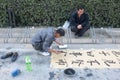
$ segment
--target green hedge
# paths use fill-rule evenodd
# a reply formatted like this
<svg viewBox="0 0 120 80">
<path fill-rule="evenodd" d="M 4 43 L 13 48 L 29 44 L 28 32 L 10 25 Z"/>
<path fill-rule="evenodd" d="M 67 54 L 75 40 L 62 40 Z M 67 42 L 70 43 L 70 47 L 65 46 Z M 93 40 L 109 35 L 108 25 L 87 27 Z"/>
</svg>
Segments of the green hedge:
<svg viewBox="0 0 120 80">
<path fill-rule="evenodd" d="M 30 26 L 34 25 L 35 26 L 62 26 L 66 19 L 68 19 L 71 12 L 76 9 L 76 6 L 81 4 L 85 5 L 86 9 L 86 11 L 89 15 L 90 19 L 90 22 L 91 26 L 98 26 L 96 27 L 105 26 L 109 26 L 120 27 L 120 0 L 0 0 L 0 26 L 8 26 L 8 16 L 6 12 L 6 6 L 8 7 L 12 7 L 14 9 L 15 13 L 16 20 L 17 26 Z"/>
</svg>

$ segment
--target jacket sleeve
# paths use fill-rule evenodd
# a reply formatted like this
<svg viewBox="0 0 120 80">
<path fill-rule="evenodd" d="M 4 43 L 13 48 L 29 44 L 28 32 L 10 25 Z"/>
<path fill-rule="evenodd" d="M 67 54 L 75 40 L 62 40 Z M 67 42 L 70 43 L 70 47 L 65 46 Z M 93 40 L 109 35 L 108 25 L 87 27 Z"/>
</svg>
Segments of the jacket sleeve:
<svg viewBox="0 0 120 80">
<path fill-rule="evenodd" d="M 89 19 L 88 14 L 85 14 L 85 19 L 83 23 L 80 24 L 84 27 L 90 26 L 89 25 Z"/>
<path fill-rule="evenodd" d="M 70 22 L 70 26 L 78 26 L 80 24 L 76 23 L 75 19 L 76 21 L 76 16 L 75 18 L 76 14 L 75 12 L 73 13 L 72 13 L 69 20 Z"/>
<path fill-rule="evenodd" d="M 43 50 L 47 52 L 50 48 L 51 45 L 54 40 L 51 36 L 48 35 L 48 37 L 47 35 L 43 44 Z"/>
</svg>

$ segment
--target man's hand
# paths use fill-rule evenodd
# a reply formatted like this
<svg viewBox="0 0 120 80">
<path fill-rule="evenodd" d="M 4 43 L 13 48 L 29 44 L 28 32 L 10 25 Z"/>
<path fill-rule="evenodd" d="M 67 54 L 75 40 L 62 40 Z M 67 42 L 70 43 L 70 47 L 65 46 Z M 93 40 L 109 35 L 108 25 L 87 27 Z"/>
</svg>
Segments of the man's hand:
<svg viewBox="0 0 120 80">
<path fill-rule="evenodd" d="M 54 53 L 58 54 L 62 53 L 60 51 L 56 51 L 55 49 Z"/>
<path fill-rule="evenodd" d="M 78 25 L 77 27 L 78 29 L 82 29 L 82 25 Z"/>
<path fill-rule="evenodd" d="M 55 50 L 51 49 L 47 51 L 49 52 L 59 54 L 62 52 Z"/>
</svg>

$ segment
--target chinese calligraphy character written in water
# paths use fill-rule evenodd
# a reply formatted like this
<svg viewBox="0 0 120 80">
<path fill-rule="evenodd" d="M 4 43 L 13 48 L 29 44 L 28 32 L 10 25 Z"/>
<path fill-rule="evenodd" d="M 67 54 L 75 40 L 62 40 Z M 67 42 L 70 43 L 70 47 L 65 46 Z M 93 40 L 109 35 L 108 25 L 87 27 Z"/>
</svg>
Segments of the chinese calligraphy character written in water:
<svg viewBox="0 0 120 80">
<path fill-rule="evenodd" d="M 64 52 L 64 50 L 62 55 L 62 53 L 60 54 L 52 54 L 51 59 L 51 66 L 54 68 L 65 68 L 69 67 L 78 68 L 86 68 L 84 67 L 93 68 L 120 68 L 120 50 L 117 50 L 113 49 L 115 50 L 106 49 L 108 50 L 104 49 L 106 50 L 102 49 L 95 49 L 97 50 L 93 49 L 95 50 L 89 49 L 91 50 L 68 50 Z"/>
</svg>

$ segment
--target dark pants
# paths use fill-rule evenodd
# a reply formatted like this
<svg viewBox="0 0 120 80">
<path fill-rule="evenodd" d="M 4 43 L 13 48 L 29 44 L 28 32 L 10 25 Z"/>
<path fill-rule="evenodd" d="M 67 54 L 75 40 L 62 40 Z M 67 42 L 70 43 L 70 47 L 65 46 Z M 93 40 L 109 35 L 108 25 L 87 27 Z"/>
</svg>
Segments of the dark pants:
<svg viewBox="0 0 120 80">
<path fill-rule="evenodd" d="M 71 29 L 72 32 L 75 32 L 75 35 L 78 35 L 79 37 L 83 36 L 84 33 L 89 29 L 91 28 L 89 27 L 84 27 L 81 29 L 76 28 L 78 27 L 72 26 Z"/>
<path fill-rule="evenodd" d="M 32 44 L 32 45 L 34 49 L 39 51 L 43 51 L 43 43 L 34 43 L 36 44 Z"/>
</svg>

